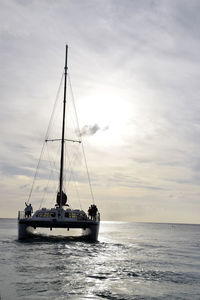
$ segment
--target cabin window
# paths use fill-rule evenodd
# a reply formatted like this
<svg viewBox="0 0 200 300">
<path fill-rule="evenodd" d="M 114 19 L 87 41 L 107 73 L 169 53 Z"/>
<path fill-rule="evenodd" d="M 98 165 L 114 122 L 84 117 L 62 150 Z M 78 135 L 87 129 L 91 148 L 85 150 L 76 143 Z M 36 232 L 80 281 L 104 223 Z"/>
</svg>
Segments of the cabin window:
<svg viewBox="0 0 200 300">
<path fill-rule="evenodd" d="M 66 212 L 65 215 L 66 218 L 77 218 L 77 214 L 73 212 Z"/>
<path fill-rule="evenodd" d="M 37 215 L 37 217 L 44 218 L 52 218 L 56 216 L 55 212 L 39 212 Z"/>
</svg>

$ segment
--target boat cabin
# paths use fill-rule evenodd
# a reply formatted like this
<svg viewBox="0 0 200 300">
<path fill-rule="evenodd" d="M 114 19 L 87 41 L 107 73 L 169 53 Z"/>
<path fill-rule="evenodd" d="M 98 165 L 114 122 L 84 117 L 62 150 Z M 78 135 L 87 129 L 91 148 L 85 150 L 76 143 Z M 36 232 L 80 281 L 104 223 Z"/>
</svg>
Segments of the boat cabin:
<svg viewBox="0 0 200 300">
<path fill-rule="evenodd" d="M 36 211 L 33 215 L 32 218 L 34 220 L 64 220 L 62 221 L 67 220 L 65 221 L 74 220 L 72 221 L 79 220 L 88 220 L 88 217 L 84 211 L 82 210 L 77 209 L 73 210 L 68 208 L 69 209 L 63 210 L 65 209 L 55 208 L 49 209 L 43 208 L 41 209 Z"/>
</svg>

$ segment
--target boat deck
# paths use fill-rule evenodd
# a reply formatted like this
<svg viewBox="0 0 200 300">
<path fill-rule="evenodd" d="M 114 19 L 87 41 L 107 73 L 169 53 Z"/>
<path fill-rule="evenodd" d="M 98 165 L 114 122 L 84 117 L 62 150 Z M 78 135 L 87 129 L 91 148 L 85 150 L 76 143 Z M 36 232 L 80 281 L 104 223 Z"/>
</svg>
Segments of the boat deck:
<svg viewBox="0 0 200 300">
<path fill-rule="evenodd" d="M 23 211 L 19 211 L 18 216 L 18 223 L 21 224 L 35 228 L 39 227 L 48 228 L 79 228 L 84 229 L 94 227 L 98 225 L 99 225 L 100 218 L 100 214 L 97 214 L 95 218 L 91 219 L 87 218 L 87 219 L 71 218 L 67 219 L 67 218 L 40 218 L 36 219 L 31 217 L 25 217 L 25 215 Z"/>
<path fill-rule="evenodd" d="M 34 228 L 40 227 L 47 228 L 81 228 L 83 229 L 90 228 L 99 224 L 99 221 L 93 220 L 77 220 L 71 221 L 52 219 L 54 220 L 34 220 L 30 218 L 24 218 L 18 220 L 18 223 L 33 227 Z"/>
</svg>

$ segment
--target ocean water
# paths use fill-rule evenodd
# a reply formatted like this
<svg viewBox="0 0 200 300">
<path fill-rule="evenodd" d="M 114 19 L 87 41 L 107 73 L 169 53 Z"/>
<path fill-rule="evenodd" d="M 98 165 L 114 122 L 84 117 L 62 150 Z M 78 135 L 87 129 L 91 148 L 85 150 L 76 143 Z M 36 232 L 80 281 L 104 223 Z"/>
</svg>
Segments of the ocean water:
<svg viewBox="0 0 200 300">
<path fill-rule="evenodd" d="M 24 242 L 17 241 L 17 221 L 12 219 L 0 219 L 0 299 L 107 299 L 111 300 L 154 299 L 200 299 L 200 225 L 188 225 L 141 223 L 101 222 L 99 241 L 95 243 L 90 243 L 83 240 L 66 237 L 54 236 L 54 231 L 51 232 L 51 236 L 41 235 L 34 239 Z"/>
</svg>

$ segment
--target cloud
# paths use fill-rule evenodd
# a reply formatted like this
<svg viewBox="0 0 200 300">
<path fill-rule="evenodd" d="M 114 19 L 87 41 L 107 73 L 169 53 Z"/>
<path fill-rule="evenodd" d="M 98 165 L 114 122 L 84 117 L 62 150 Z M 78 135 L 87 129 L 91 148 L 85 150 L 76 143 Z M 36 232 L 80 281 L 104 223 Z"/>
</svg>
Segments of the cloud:
<svg viewBox="0 0 200 300">
<path fill-rule="evenodd" d="M 98 124 L 94 124 L 93 126 L 89 125 L 86 125 L 82 127 L 81 132 L 81 136 L 90 136 L 96 134 L 98 130 L 99 132 L 100 128 Z"/>
</svg>

